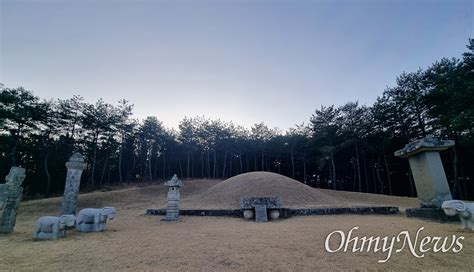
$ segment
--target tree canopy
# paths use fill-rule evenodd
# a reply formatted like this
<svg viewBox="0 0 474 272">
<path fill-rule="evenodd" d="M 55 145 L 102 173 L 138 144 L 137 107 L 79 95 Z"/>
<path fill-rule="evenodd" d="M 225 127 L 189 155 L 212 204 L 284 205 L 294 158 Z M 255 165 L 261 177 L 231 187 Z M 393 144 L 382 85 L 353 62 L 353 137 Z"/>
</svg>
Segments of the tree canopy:
<svg viewBox="0 0 474 272">
<path fill-rule="evenodd" d="M 283 174 L 315 187 L 364 192 L 412 196 L 416 193 L 407 161 L 393 156 L 393 152 L 412 140 L 429 135 L 457 141 L 454 149 L 443 153 L 442 158 L 452 191 L 457 198 L 473 199 L 474 157 L 474 39 L 469 39 L 468 49 L 461 58 L 441 59 L 425 69 L 400 73 L 394 86 L 387 87 L 371 106 L 362 105 L 357 101 L 350 101 L 342 105 L 325 105 L 315 110 L 307 122 L 283 132 L 262 122 L 245 127 L 226 121 L 199 116 L 183 118 L 177 130 L 166 128 L 157 117 L 150 116 L 140 121 L 132 118 L 133 105 L 124 99 L 113 104 L 100 99 L 95 103 L 88 103 L 80 96 L 49 101 L 40 98 L 24 88 L 7 88 L 0 84 L 0 171 L 6 174 L 11 166 L 20 165 L 27 169 L 26 194 L 30 197 L 41 197 L 61 193 L 64 188 L 65 164 L 72 152 L 78 151 L 85 155 L 88 166 L 84 173 L 82 188 L 100 188 L 111 184 L 147 180 L 167 179 L 176 173 L 183 178 L 225 178 L 248 171 L 270 171 Z"/>
</svg>

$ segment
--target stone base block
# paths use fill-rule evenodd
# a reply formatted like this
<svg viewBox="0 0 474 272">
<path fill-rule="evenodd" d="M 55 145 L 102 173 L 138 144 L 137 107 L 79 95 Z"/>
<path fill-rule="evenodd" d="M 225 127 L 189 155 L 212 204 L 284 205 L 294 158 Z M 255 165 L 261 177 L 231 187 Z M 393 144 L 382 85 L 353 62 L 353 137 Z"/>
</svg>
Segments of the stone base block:
<svg viewBox="0 0 474 272">
<path fill-rule="evenodd" d="M 441 208 L 409 208 L 411 209 L 406 209 L 406 213 L 407 217 L 419 218 L 429 220 L 440 222 L 458 222 L 459 218 L 456 216 L 450 217 L 452 216 L 447 216 Z"/>
<path fill-rule="evenodd" d="M 280 198 L 278 197 L 244 197 L 246 198 L 241 198 L 240 203 L 240 208 L 243 209 L 252 209 L 256 207 L 257 205 L 264 206 L 265 206 L 270 209 L 271 208 L 280 208 L 282 207 L 282 203 Z"/>
</svg>

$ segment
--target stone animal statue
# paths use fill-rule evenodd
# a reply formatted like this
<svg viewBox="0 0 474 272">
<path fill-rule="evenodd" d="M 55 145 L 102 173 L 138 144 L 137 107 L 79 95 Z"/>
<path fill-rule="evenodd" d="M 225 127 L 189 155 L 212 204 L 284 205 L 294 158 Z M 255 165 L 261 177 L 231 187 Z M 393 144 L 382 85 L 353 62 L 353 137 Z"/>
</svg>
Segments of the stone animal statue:
<svg viewBox="0 0 474 272">
<path fill-rule="evenodd" d="M 460 217 L 462 229 L 470 229 L 474 231 L 474 203 L 468 203 L 458 200 L 451 200 L 442 202 L 442 208 L 447 216 L 453 216 L 458 215 L 459 219 Z"/>
<path fill-rule="evenodd" d="M 63 215 L 59 217 L 55 216 L 44 216 L 39 218 L 36 222 L 35 227 L 34 238 L 39 240 L 54 239 L 60 238 L 65 236 L 66 231 L 66 227 L 72 227 L 75 225 L 76 219 L 74 215 Z"/>
<path fill-rule="evenodd" d="M 83 232 L 95 232 L 104 231 L 106 228 L 107 219 L 114 219 L 116 214 L 116 209 L 112 207 L 105 207 L 103 208 L 88 208 L 82 209 L 78 214 L 77 219 L 76 230 Z"/>
</svg>

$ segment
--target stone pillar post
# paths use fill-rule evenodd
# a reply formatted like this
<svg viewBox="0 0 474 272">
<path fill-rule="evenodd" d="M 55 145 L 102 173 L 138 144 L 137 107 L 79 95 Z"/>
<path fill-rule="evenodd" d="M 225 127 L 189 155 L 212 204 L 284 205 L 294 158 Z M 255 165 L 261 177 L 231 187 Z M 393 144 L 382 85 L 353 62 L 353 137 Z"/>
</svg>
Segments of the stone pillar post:
<svg viewBox="0 0 474 272">
<path fill-rule="evenodd" d="M 61 214 L 76 214 L 77 199 L 78 199 L 80 184 L 81 176 L 83 171 L 87 165 L 84 161 L 83 156 L 79 153 L 74 153 L 66 164 L 67 170 L 67 174 L 65 187 L 63 201 L 61 208 Z"/>
<path fill-rule="evenodd" d="M 420 203 L 421 209 L 407 209 L 407 215 L 411 216 L 431 218 L 444 220 L 445 216 L 440 209 L 443 202 L 447 200 L 451 200 L 452 196 L 450 190 L 441 160 L 439 152 L 454 146 L 454 141 L 450 140 L 440 140 L 429 137 L 426 137 L 407 144 L 404 148 L 395 152 L 395 156 L 404 158 L 408 158 L 410 167 L 414 180 L 417 193 Z"/>
<path fill-rule="evenodd" d="M 180 192 L 178 188 L 182 187 L 182 183 L 178 178 L 176 174 L 175 174 L 170 181 L 166 182 L 165 185 L 169 187 L 169 190 L 167 195 L 168 205 L 165 218 L 161 219 L 164 221 L 174 221 L 179 219 Z"/>
<path fill-rule="evenodd" d="M 9 174 L 5 177 L 6 183 L 4 184 L 0 184 L 0 233 L 9 233 L 13 232 L 16 221 L 17 210 L 20 204 L 22 197 L 23 189 L 21 185 L 25 178 L 25 169 L 20 167 L 11 167 Z"/>
</svg>

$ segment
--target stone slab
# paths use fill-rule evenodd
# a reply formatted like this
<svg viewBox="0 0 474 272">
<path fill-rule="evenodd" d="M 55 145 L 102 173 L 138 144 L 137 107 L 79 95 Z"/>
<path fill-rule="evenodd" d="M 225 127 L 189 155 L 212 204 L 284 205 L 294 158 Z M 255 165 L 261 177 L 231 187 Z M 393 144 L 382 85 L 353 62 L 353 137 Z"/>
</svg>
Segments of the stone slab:
<svg viewBox="0 0 474 272">
<path fill-rule="evenodd" d="M 268 221 L 267 208 L 265 205 L 255 205 L 255 221 L 258 222 L 266 222 Z"/>
<path fill-rule="evenodd" d="M 432 137 L 426 137 L 409 143 L 402 149 L 395 151 L 394 155 L 398 157 L 407 158 L 412 156 L 418 153 L 430 151 L 440 151 L 445 150 L 455 145 L 455 142 L 452 140 L 442 140 L 436 139 Z"/>
<path fill-rule="evenodd" d="M 240 199 L 240 208 L 243 209 L 251 209 L 258 205 L 262 205 L 267 207 L 269 209 L 281 208 L 282 207 L 282 203 L 280 198 L 278 197 L 245 197 Z"/>
</svg>

